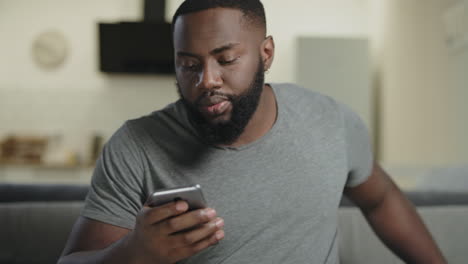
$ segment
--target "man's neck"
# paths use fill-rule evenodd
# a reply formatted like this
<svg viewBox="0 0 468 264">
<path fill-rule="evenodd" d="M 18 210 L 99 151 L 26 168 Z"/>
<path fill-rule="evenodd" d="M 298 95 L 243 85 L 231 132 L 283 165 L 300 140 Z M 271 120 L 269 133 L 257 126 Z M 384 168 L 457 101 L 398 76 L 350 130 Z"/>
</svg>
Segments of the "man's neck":
<svg viewBox="0 0 468 264">
<path fill-rule="evenodd" d="M 227 147 L 239 147 L 253 142 L 259 139 L 269 132 L 273 126 L 276 120 L 277 116 L 277 109 L 276 98 L 272 88 L 269 84 L 265 84 L 260 99 L 258 106 L 255 112 L 245 128 L 244 131 L 235 142 L 229 145 L 224 145 Z"/>
</svg>

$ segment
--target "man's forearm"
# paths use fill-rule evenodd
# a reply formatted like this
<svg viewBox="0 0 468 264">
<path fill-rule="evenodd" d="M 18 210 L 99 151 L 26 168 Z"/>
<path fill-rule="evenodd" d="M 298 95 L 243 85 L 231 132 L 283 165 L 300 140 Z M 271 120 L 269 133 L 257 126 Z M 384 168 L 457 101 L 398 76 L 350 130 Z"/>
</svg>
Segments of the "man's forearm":
<svg viewBox="0 0 468 264">
<path fill-rule="evenodd" d="M 58 264 L 111 264 L 130 264 L 134 263 L 137 264 L 138 262 L 131 253 L 132 251 L 129 246 L 127 242 L 128 236 L 125 237 L 106 248 L 101 250 L 87 251 L 77 252 L 64 256 L 62 256 L 58 262 Z"/>
<path fill-rule="evenodd" d="M 414 207 L 393 183 L 385 197 L 378 205 L 373 208 L 363 212 L 369 223 L 380 238 L 390 249 L 407 263 L 447 263 Z"/>
</svg>

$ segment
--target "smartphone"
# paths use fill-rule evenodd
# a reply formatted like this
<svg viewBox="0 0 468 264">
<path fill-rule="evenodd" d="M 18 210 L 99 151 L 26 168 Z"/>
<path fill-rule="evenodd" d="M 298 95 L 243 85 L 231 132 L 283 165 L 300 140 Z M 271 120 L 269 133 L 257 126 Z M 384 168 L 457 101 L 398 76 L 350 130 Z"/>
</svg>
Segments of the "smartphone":
<svg viewBox="0 0 468 264">
<path fill-rule="evenodd" d="M 148 206 L 152 207 L 156 207 L 172 202 L 180 200 L 187 202 L 189 206 L 189 210 L 193 210 L 205 208 L 208 206 L 204 198 L 201 187 L 199 184 L 193 186 L 181 187 L 165 189 L 158 190 L 150 195 L 147 202 Z"/>
</svg>

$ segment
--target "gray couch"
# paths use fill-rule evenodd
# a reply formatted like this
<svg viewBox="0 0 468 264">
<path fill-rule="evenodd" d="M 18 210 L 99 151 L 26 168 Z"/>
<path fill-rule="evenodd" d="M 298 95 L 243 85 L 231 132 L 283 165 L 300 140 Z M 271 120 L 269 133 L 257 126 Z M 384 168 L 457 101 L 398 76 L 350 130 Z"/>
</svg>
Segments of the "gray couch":
<svg viewBox="0 0 468 264">
<path fill-rule="evenodd" d="M 0 184 L 0 264 L 41 263 L 47 264 L 56 263 L 73 224 L 78 216 L 83 205 L 83 200 L 86 195 L 88 186 L 82 185 L 30 185 Z M 440 193 L 411 192 L 407 194 L 418 209 L 450 263 L 456 264 L 468 263 L 468 193 Z M 344 199 L 339 210 L 340 256 L 341 264 L 368 263 L 402 263 L 387 250 L 375 236 L 358 210 L 348 201 Z"/>
</svg>

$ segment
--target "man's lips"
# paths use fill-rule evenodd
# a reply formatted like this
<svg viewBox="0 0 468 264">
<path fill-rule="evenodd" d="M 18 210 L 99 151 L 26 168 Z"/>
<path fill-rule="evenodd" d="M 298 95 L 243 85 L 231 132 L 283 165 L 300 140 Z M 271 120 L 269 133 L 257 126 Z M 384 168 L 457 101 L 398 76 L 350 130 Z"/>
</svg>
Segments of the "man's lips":
<svg viewBox="0 0 468 264">
<path fill-rule="evenodd" d="M 231 104 L 231 102 L 227 100 L 218 101 L 216 102 L 211 104 L 203 105 L 201 107 L 202 112 L 203 112 L 209 115 L 214 116 L 220 115 L 224 113 L 228 108 Z"/>
</svg>

